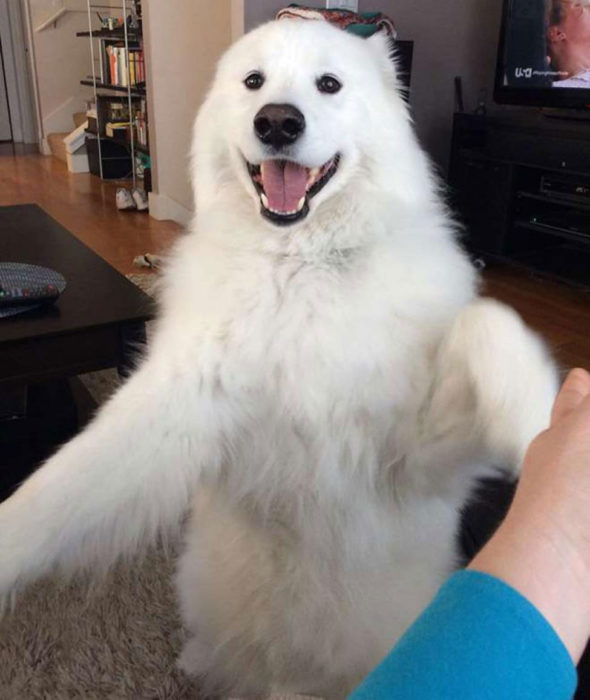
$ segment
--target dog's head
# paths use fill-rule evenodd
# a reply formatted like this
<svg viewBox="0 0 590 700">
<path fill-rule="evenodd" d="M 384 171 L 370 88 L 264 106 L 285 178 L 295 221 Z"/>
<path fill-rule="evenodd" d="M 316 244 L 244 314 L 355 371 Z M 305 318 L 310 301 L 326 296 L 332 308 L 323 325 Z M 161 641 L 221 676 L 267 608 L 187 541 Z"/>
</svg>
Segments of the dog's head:
<svg viewBox="0 0 590 700">
<path fill-rule="evenodd" d="M 240 198 L 247 197 L 253 214 L 274 227 L 294 226 L 310 219 L 325 202 L 356 196 L 370 197 L 370 190 L 394 186 L 396 179 L 402 189 L 408 147 L 416 148 L 405 106 L 399 92 L 388 38 L 380 34 L 366 40 L 346 33 L 324 22 L 287 20 L 267 24 L 248 34 L 230 48 L 220 62 L 213 86 L 198 118 L 194 150 L 194 175 L 196 179 L 197 205 L 208 204 L 222 193 Z"/>
</svg>

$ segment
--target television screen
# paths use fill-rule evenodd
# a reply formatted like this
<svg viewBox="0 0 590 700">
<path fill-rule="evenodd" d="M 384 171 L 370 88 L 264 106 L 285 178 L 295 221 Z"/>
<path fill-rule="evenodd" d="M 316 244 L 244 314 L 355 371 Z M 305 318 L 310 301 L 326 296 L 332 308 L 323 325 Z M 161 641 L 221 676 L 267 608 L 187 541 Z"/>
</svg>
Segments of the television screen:
<svg viewBox="0 0 590 700">
<path fill-rule="evenodd" d="M 520 102 L 552 106 L 582 106 L 590 103 L 590 0 L 505 0 L 504 14 L 496 80 L 496 99 L 500 102 Z"/>
</svg>

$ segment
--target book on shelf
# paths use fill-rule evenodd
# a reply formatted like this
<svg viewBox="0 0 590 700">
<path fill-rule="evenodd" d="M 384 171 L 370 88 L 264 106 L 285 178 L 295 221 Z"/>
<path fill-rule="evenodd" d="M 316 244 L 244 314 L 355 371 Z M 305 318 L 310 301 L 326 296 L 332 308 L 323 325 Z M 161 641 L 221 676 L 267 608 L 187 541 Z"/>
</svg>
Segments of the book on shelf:
<svg viewBox="0 0 590 700">
<path fill-rule="evenodd" d="M 147 121 L 144 113 L 140 114 L 136 114 L 135 121 L 135 130 L 137 142 L 142 147 L 147 149 L 148 145 L 148 140 Z"/>
<path fill-rule="evenodd" d="M 107 136 L 111 138 L 120 137 L 121 135 L 125 135 L 129 132 L 130 124 L 129 122 L 107 122 L 105 126 L 105 132 Z"/>
<path fill-rule="evenodd" d="M 101 73 L 101 82 L 106 85 L 111 85 L 121 87 L 134 86 L 145 82 L 145 67 L 143 50 L 138 46 L 130 46 L 126 48 L 124 42 L 103 39 L 102 44 Z"/>
<path fill-rule="evenodd" d="M 87 131 L 91 133 L 98 133 L 98 113 L 95 105 L 89 104 L 86 112 L 87 122 Z"/>
<path fill-rule="evenodd" d="M 119 141 L 129 142 L 132 134 L 134 142 L 137 146 L 147 151 L 149 147 L 147 119 L 147 102 L 145 98 L 133 98 L 130 114 L 128 103 L 123 100 L 110 100 L 104 96 L 99 96 L 100 107 L 96 110 L 96 114 L 100 114 L 101 133 L 109 138 L 113 138 Z"/>
</svg>

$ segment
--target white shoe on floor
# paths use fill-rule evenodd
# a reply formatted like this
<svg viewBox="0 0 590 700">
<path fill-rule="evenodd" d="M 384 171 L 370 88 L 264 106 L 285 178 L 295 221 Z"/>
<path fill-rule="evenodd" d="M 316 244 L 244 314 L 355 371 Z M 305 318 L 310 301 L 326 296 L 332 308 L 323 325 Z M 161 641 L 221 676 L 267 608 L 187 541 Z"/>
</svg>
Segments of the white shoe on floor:
<svg viewBox="0 0 590 700">
<path fill-rule="evenodd" d="M 147 210 L 149 206 L 147 194 L 142 190 L 135 188 L 132 192 L 132 196 L 138 211 L 143 211 Z"/>
<path fill-rule="evenodd" d="M 116 205 L 119 210 L 129 210 L 136 209 L 136 204 L 131 194 L 127 189 L 123 188 L 118 188 L 116 192 Z"/>
</svg>

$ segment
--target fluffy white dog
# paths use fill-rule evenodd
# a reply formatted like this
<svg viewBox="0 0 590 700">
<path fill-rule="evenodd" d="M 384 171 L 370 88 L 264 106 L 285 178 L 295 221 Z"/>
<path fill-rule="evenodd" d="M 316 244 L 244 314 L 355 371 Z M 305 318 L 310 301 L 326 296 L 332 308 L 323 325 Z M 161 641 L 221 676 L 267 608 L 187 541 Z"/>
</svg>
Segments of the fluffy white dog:
<svg viewBox="0 0 590 700">
<path fill-rule="evenodd" d="M 557 383 L 553 365 L 543 346 L 512 311 L 493 301 L 476 299 L 476 274 L 460 247 L 401 98 L 386 40 L 381 35 L 365 41 L 323 23 L 291 20 L 266 25 L 245 36 L 222 58 L 211 90 L 196 121 L 193 162 L 197 217 L 168 267 L 156 336 L 139 368 L 86 429 L 40 468 L 0 509 L 0 594 L 8 594 L 57 566 L 66 570 L 108 565 L 176 524 L 193 508 L 177 582 L 184 623 L 193 636 L 182 653 L 181 665 L 217 692 L 259 696 L 273 690 L 306 692 L 333 698 L 343 698 L 389 650 L 456 565 L 458 513 L 477 477 L 491 473 L 495 463 L 517 466 L 530 439 L 546 426 Z"/>
</svg>

